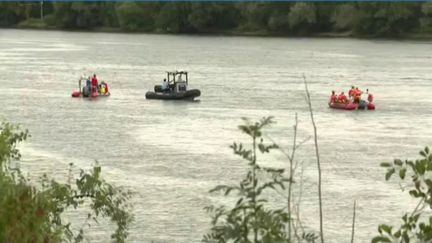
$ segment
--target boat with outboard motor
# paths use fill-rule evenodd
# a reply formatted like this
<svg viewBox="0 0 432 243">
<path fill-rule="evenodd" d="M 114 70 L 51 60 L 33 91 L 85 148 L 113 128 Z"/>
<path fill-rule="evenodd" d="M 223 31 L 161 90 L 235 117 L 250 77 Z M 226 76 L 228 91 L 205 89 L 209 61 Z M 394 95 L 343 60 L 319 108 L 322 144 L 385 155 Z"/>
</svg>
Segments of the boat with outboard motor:
<svg viewBox="0 0 432 243">
<path fill-rule="evenodd" d="M 92 86 L 89 80 L 83 77 L 81 77 L 78 82 L 79 84 L 79 90 L 77 91 L 72 92 L 71 96 L 77 98 L 82 97 L 87 98 L 106 97 L 110 96 L 109 88 L 107 83 L 103 80 L 99 86 L 95 88 L 92 88 Z M 85 80 L 86 84 L 83 88 L 82 86 L 82 81 Z"/>
<path fill-rule="evenodd" d="M 196 89 L 188 89 L 188 72 L 184 71 L 176 71 L 172 72 L 167 72 L 166 87 L 164 87 L 161 85 L 154 85 L 154 91 L 148 91 L 146 94 L 146 99 L 151 99 L 174 100 L 193 100 L 201 94 L 200 90 Z M 185 80 L 183 80 L 182 76 L 185 76 Z"/>
<path fill-rule="evenodd" d="M 363 110 L 367 109 L 370 110 L 374 110 L 375 108 L 375 106 L 373 102 L 366 102 L 365 100 L 361 100 L 359 103 L 355 103 L 351 101 L 346 103 L 330 102 L 328 103 L 329 107 L 334 109 L 353 110 Z"/>
</svg>

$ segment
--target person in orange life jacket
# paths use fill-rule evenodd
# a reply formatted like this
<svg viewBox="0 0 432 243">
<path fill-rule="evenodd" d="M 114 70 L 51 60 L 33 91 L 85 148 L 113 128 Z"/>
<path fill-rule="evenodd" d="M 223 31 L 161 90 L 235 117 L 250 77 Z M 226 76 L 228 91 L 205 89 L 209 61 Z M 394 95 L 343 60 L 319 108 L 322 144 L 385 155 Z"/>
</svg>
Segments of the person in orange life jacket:
<svg viewBox="0 0 432 243">
<path fill-rule="evenodd" d="M 338 97 L 339 104 L 340 103 L 346 103 L 347 102 L 347 98 L 344 93 L 345 92 L 341 92 L 341 93 Z"/>
<path fill-rule="evenodd" d="M 91 80 L 92 84 L 92 92 L 94 92 L 98 91 L 98 81 L 96 75 L 97 74 L 94 74 Z"/>
<path fill-rule="evenodd" d="M 358 89 L 360 88 L 356 87 L 353 93 L 354 98 L 354 102 L 356 103 L 360 103 L 361 98 L 361 94 L 364 93 L 360 90 Z"/>
<path fill-rule="evenodd" d="M 332 93 L 330 97 L 329 103 L 336 103 L 337 101 L 337 94 L 336 96 L 335 91 L 332 91 Z"/>
<path fill-rule="evenodd" d="M 354 86 L 352 86 L 348 93 L 349 98 L 353 97 L 354 95 L 355 90 Z"/>
</svg>

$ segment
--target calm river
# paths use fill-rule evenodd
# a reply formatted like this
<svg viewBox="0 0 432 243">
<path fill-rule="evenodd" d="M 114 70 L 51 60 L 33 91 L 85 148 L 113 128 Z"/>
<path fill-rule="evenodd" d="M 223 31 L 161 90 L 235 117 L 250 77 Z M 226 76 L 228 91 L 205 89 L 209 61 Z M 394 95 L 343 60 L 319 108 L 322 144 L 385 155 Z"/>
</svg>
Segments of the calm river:
<svg viewBox="0 0 432 243">
<path fill-rule="evenodd" d="M 432 143 L 432 117 L 431 80 L 432 42 L 340 39 L 220 37 L 84 33 L 45 31 L 0 30 L 0 119 L 20 124 L 31 132 L 32 137 L 21 146 L 24 155 L 21 168 L 36 177 L 44 173 L 64 181 L 69 162 L 79 168 L 88 168 L 98 159 L 107 180 L 136 192 L 133 199 L 135 218 L 129 242 L 198 242 L 209 227 L 209 218 L 202 207 L 212 204 L 231 203 L 229 198 L 209 194 L 208 190 L 217 185 L 235 183 L 244 174 L 245 162 L 233 155 L 228 146 L 234 141 L 248 141 L 237 129 L 242 117 L 257 118 L 274 115 L 277 123 L 268 129 L 269 135 L 287 150 L 290 145 L 295 113 L 299 116 L 299 136 L 302 140 L 313 134 L 304 98 L 303 73 L 309 82 L 318 128 L 323 174 L 324 215 L 326 242 L 349 242 L 353 201 L 357 200 L 356 242 L 369 242 L 380 223 L 398 223 L 399 218 L 415 204 L 406 193 L 402 192 L 396 180 L 386 182 L 379 163 L 397 158 L 416 158 L 419 150 Z M 145 92 L 161 82 L 167 70 L 189 70 L 190 85 L 201 90 L 200 102 L 170 102 L 145 99 Z M 298 150 L 297 158 L 303 162 L 303 191 L 301 213 L 304 223 L 312 230 L 318 230 L 316 182 L 317 174 L 312 139 Z M 371 91 L 375 96 L 377 111 L 340 111 L 327 108 L 328 95 L 332 89 L 346 92 L 352 84 Z M 77 80 L 83 74 L 89 75 L 94 73 L 110 84 L 112 97 L 93 101 L 71 98 L 70 93 L 78 87 Z M 276 151 L 261 160 L 262 164 L 277 167 L 287 167 L 286 159 Z M 87 235 L 91 242 L 103 242 L 109 239 L 108 228 L 98 227 Z M 283 197 L 274 196 L 274 204 L 284 203 Z"/>
</svg>

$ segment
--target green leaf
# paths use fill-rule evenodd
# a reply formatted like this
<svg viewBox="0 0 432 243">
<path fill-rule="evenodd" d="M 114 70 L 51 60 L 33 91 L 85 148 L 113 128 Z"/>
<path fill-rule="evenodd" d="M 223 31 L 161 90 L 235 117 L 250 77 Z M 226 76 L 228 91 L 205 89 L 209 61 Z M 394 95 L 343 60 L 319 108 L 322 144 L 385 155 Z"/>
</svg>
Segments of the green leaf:
<svg viewBox="0 0 432 243">
<path fill-rule="evenodd" d="M 409 243 L 410 241 L 409 237 L 407 233 L 408 232 L 403 232 L 402 237 L 404 239 L 404 243 Z"/>
<path fill-rule="evenodd" d="M 413 221 L 416 222 L 417 222 L 421 214 L 417 213 L 419 214 L 414 215 L 412 218 Z"/>
<path fill-rule="evenodd" d="M 394 237 L 399 238 L 401 235 L 401 230 L 399 230 L 395 232 Z"/>
<path fill-rule="evenodd" d="M 399 172 L 399 175 L 401 179 L 404 179 L 406 174 L 406 168 L 401 168 Z"/>
<path fill-rule="evenodd" d="M 383 231 L 389 234 L 391 234 L 392 227 L 391 227 L 387 225 L 383 224 L 379 226 L 379 230 L 380 229 Z M 378 231 L 381 232 L 380 230 Z"/>
<path fill-rule="evenodd" d="M 232 188 L 227 188 L 225 192 L 225 196 L 226 196 L 234 189 Z"/>
<path fill-rule="evenodd" d="M 388 180 L 389 180 L 391 176 L 395 173 L 395 169 L 393 168 L 389 170 L 388 171 L 385 176 L 385 179 Z"/>
<path fill-rule="evenodd" d="M 403 162 L 399 159 L 395 159 L 394 162 L 395 165 L 402 166 Z"/>
<path fill-rule="evenodd" d="M 383 162 L 379 165 L 382 167 L 391 167 L 391 164 L 387 162 Z"/>
<path fill-rule="evenodd" d="M 391 240 L 384 236 L 377 236 L 372 239 L 372 243 L 388 242 L 390 243 L 391 241 Z"/>
<path fill-rule="evenodd" d="M 417 198 L 418 196 L 419 198 L 419 194 L 417 190 L 412 190 L 408 192 L 410 193 L 409 194 L 412 196 Z"/>
<path fill-rule="evenodd" d="M 243 198 L 241 198 L 237 201 L 236 206 L 236 207 L 240 205 L 243 200 Z"/>
</svg>

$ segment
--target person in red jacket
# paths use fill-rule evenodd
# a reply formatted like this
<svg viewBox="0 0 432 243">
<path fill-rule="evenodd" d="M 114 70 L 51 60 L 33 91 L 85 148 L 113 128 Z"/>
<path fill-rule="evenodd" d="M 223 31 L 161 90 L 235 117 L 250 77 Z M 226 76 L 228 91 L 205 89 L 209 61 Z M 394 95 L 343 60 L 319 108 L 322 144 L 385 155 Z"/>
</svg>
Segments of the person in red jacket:
<svg viewBox="0 0 432 243">
<path fill-rule="evenodd" d="M 341 93 L 338 97 L 339 104 L 340 103 L 347 103 L 347 98 L 345 94 L 343 93 L 345 92 L 341 92 Z"/>
<path fill-rule="evenodd" d="M 366 91 L 366 95 L 367 93 L 368 95 L 367 99 L 369 103 L 372 103 L 373 101 L 373 94 L 369 93 L 369 92 L 368 88 Z"/>
<path fill-rule="evenodd" d="M 94 92 L 98 91 L 98 81 L 96 75 L 97 74 L 94 74 L 91 80 L 92 86 L 92 92 Z"/>
<path fill-rule="evenodd" d="M 354 95 L 355 90 L 354 86 L 352 86 L 348 93 L 349 98 L 353 97 Z"/>
<path fill-rule="evenodd" d="M 364 93 L 357 87 L 356 87 L 353 93 L 354 101 L 356 103 L 360 103 L 362 93 Z"/>
<path fill-rule="evenodd" d="M 332 103 L 330 104 L 335 103 L 337 102 L 337 94 L 336 96 L 335 91 L 332 91 L 332 93 L 330 97 L 329 103 Z"/>
</svg>

